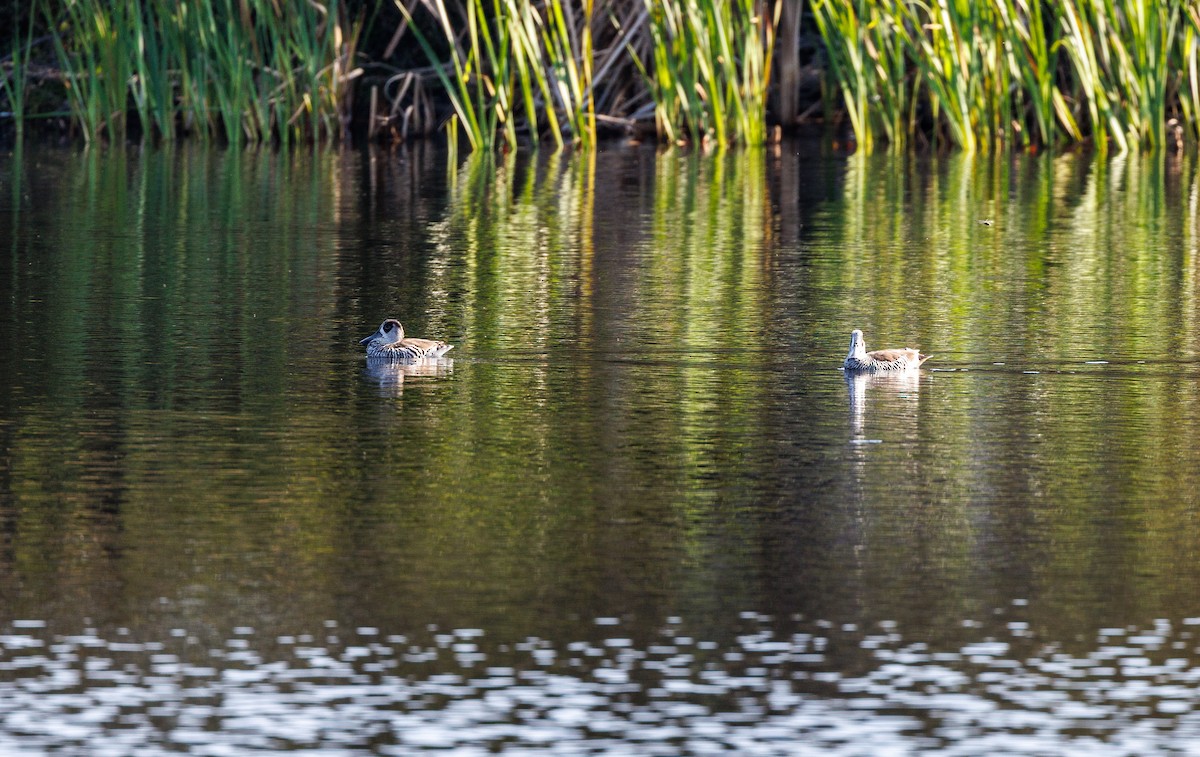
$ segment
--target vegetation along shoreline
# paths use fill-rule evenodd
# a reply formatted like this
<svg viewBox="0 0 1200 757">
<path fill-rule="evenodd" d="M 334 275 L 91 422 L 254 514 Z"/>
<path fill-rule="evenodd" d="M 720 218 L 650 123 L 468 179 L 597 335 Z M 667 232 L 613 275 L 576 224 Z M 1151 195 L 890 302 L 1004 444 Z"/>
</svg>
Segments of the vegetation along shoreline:
<svg viewBox="0 0 1200 757">
<path fill-rule="evenodd" d="M 219 0 L 184 4 L 171 0 L 11 0 L 0 5 L 0 27 L 11 30 L 0 63 L 0 132 L 12 139 L 34 132 L 90 142 L 201 140 L 232 144 L 407 140 L 444 132 L 453 143 L 479 150 L 572 145 L 586 149 L 605 136 L 626 134 L 709 147 L 760 144 L 809 123 L 835 128 L 857 149 L 1048 150 L 1083 143 L 1098 151 L 1177 150 L 1200 137 L 1200 6 L 1189 0 L 703 0 Z"/>
</svg>

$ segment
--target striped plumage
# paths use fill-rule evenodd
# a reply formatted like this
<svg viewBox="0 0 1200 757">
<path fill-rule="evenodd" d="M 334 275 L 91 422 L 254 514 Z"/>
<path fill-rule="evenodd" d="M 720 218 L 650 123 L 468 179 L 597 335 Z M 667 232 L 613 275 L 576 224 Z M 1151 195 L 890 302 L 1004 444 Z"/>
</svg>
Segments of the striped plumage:
<svg viewBox="0 0 1200 757">
<path fill-rule="evenodd" d="M 845 371 L 873 373 L 918 369 L 931 356 L 922 354 L 916 349 L 908 348 L 867 351 L 861 330 L 852 330 L 849 352 L 843 364 Z"/>
<path fill-rule="evenodd" d="M 386 319 L 375 333 L 361 340 L 359 344 L 366 344 L 366 354 L 368 358 L 382 358 L 392 360 L 417 360 L 440 357 L 454 347 L 442 341 L 416 338 L 405 338 L 404 329 L 397 319 Z"/>
</svg>

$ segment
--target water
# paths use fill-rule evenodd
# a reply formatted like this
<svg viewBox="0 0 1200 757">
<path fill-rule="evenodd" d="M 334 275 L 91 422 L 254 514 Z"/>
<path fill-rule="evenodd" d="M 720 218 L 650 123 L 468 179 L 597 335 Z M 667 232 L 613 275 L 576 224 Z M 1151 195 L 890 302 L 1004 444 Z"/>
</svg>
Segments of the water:
<svg viewBox="0 0 1200 757">
<path fill-rule="evenodd" d="M 803 145 L 716 158 L 613 145 L 591 159 L 546 156 L 454 165 L 433 149 L 387 152 L 25 151 L 0 160 L 0 749 L 94 754 L 411 753 L 698 754 L 1195 754 L 1200 732 L 1200 542 L 1198 176 L 1191 158 L 845 158 Z M 391 315 L 412 334 L 455 342 L 449 361 L 406 371 L 367 366 L 358 342 Z M 914 346 L 935 355 L 918 377 L 845 377 L 838 369 L 853 327 L 874 347 Z"/>
</svg>

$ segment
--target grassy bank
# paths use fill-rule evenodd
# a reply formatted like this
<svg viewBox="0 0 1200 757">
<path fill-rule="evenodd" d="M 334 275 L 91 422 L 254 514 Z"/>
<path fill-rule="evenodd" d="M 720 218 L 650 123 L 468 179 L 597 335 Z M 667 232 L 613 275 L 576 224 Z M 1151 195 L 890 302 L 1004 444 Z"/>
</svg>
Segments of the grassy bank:
<svg viewBox="0 0 1200 757">
<path fill-rule="evenodd" d="M 709 146 L 763 143 L 774 129 L 822 118 L 853 134 L 857 148 L 955 147 L 969 152 L 1011 148 L 1043 149 L 1087 141 L 1102 150 L 1175 148 L 1200 136 L 1200 10 L 1189 0 L 806 0 L 391 0 L 390 4 L 349 0 L 224 0 L 184 4 L 162 0 L 37 0 L 30 6 L 8 4 L 8 53 L 0 62 L 0 129 L 62 129 L 84 140 L 176 139 L 183 136 L 233 144 L 360 139 L 402 140 L 443 130 L 477 150 L 541 144 L 589 146 L 606 133 L 656 133 L 661 140 Z"/>
</svg>

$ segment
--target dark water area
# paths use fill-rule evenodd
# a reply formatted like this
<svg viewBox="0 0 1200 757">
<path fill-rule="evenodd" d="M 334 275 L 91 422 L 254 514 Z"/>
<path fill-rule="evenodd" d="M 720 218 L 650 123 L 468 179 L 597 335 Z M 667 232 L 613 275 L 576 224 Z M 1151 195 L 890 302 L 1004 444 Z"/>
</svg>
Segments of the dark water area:
<svg viewBox="0 0 1200 757">
<path fill-rule="evenodd" d="M 0 156 L 0 752 L 102 754 L 381 753 L 718 754 L 1193 754 L 1200 739 L 1200 282 L 1200 178 L 1193 158 L 837 156 L 803 144 L 716 157 L 613 145 L 594 155 L 450 160 L 427 146 L 393 152 L 73 151 L 34 149 Z M 358 342 L 390 315 L 411 334 L 454 342 L 449 358 L 416 367 L 368 365 Z M 853 328 L 863 328 L 869 347 L 914 346 L 935 356 L 918 375 L 846 377 L 839 368 Z"/>
</svg>

